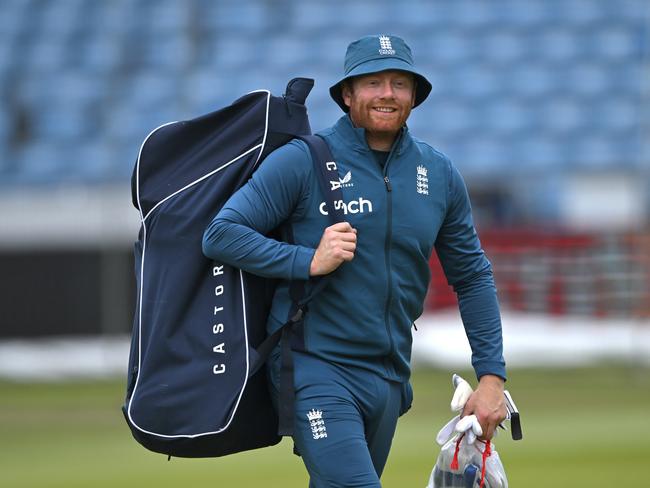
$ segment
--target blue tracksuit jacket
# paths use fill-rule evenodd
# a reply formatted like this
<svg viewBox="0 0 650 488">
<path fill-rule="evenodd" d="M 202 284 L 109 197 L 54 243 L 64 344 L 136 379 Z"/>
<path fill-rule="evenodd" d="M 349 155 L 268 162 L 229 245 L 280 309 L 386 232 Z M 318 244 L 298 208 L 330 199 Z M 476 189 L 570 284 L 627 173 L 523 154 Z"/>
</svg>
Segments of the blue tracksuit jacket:
<svg viewBox="0 0 650 488">
<path fill-rule="evenodd" d="M 457 292 L 461 314 L 472 350 L 472 362 L 478 377 L 489 373 L 505 377 L 500 316 L 491 267 L 481 248 L 472 220 L 469 200 L 463 179 L 447 157 L 413 137 L 405 127 L 395 142 L 384 167 L 380 166 L 366 142 L 364 129 L 354 128 L 346 114 L 332 127 L 320 133 L 328 143 L 337 164 L 343 196 L 342 207 L 348 221 L 357 231 L 357 247 L 354 259 L 341 265 L 332 275 L 329 285 L 310 305 L 305 322 L 305 344 L 308 351 L 327 360 L 368 368 L 390 380 L 405 381 L 409 378 L 413 322 L 421 315 L 430 276 L 429 259 L 435 247 L 449 282 Z M 286 321 L 291 301 L 288 292 L 288 279 L 308 279 L 311 260 L 328 223 L 324 202 L 306 145 L 299 141 L 293 141 L 269 154 L 246 185 L 233 195 L 209 225 L 204 235 L 203 250 L 207 256 L 262 276 L 280 278 L 282 282 L 276 291 L 268 324 L 269 331 L 275 330 Z M 292 225 L 295 245 L 276 241 L 263 236 L 287 220 Z"/>
</svg>

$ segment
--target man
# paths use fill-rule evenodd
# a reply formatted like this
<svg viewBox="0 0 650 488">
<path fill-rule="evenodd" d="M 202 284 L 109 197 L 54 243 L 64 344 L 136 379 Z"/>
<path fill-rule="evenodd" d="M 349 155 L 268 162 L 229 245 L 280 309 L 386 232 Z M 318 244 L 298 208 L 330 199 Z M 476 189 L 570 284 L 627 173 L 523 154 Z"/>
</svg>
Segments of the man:
<svg viewBox="0 0 650 488">
<path fill-rule="evenodd" d="M 267 329 L 272 333 L 286 321 L 291 303 L 287 281 L 331 274 L 329 285 L 311 302 L 304 322 L 306 352 L 294 352 L 296 404 L 294 441 L 310 475 L 310 487 L 378 487 L 399 416 L 410 407 L 412 395 L 409 385 L 412 323 L 421 315 L 430 275 L 429 260 L 434 247 L 450 282 L 458 294 L 460 310 L 473 353 L 471 359 L 480 383 L 462 413 L 477 415 L 485 438 L 490 438 L 499 422 L 504 419 L 503 384 L 505 377 L 500 318 L 491 268 L 482 250 L 473 225 L 467 192 L 459 173 L 446 157 L 412 136 L 405 125 L 412 108 L 423 102 L 432 86 L 414 67 L 410 47 L 397 36 L 366 36 L 349 45 L 345 60 L 345 75 L 329 92 L 346 114 L 332 127 L 321 132 L 332 152 L 338 169 L 343 196 L 341 206 L 348 221 L 327 227 L 327 212 L 305 143 L 293 141 L 270 154 L 246 185 L 231 198 L 206 229 L 203 246 L 205 255 L 256 274 L 282 279 L 273 301 Z M 295 244 L 286 244 L 264 236 L 286 221 L 292 226 Z M 277 396 L 279 361 L 277 351 L 269 360 L 272 392 Z"/>
</svg>

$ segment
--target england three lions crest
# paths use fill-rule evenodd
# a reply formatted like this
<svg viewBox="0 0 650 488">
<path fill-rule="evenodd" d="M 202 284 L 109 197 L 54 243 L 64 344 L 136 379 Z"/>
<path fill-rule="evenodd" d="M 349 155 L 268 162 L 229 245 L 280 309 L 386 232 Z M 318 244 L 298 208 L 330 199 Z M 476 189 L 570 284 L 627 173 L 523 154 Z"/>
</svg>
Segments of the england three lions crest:
<svg viewBox="0 0 650 488">
<path fill-rule="evenodd" d="M 325 425 L 323 418 L 323 412 L 320 410 L 311 409 L 307 414 L 307 417 L 309 421 L 313 439 L 317 440 L 320 439 L 327 438 L 327 433 Z"/>
<path fill-rule="evenodd" d="M 418 194 L 425 195 L 429 195 L 428 188 L 428 171 L 426 167 L 422 165 L 417 165 L 416 184 L 416 190 Z"/>
</svg>

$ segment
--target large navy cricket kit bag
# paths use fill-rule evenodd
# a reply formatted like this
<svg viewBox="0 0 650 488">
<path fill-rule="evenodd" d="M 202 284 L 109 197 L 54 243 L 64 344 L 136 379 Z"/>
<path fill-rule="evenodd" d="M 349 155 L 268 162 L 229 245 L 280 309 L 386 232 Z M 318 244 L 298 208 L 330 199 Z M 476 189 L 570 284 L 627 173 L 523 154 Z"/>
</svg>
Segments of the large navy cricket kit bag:
<svg viewBox="0 0 650 488">
<path fill-rule="evenodd" d="M 291 283 L 294 305 L 285 327 L 271 338 L 265 338 L 265 327 L 275 282 L 208 259 L 202 253 L 202 238 L 205 228 L 230 195 L 245 183 L 265 156 L 294 137 L 311 133 L 304 102 L 313 85 L 313 79 L 296 78 L 289 83 L 284 97 L 274 97 L 267 91 L 252 92 L 225 108 L 191 120 L 166 124 L 152 131 L 142 144 L 132 179 L 133 203 L 140 212 L 141 228 L 135 247 L 137 299 L 129 363 L 127 391 L 123 412 L 135 439 L 148 449 L 171 456 L 190 457 L 214 457 L 276 444 L 280 441 L 277 415 L 270 400 L 264 363 L 271 349 L 282 339 L 285 374 L 293 375 L 288 333 L 282 331 L 300 328 L 308 300 L 323 286 L 324 281 Z M 314 164 L 324 166 L 331 156 L 323 139 L 309 135 L 306 139 L 314 156 Z M 292 409 L 293 383 L 283 386 L 287 409 Z M 339 191 L 327 193 L 326 200 L 340 199 Z M 323 168 L 319 177 L 336 179 Z M 283 235 L 290 237 L 291 232 L 283 229 Z"/>
</svg>

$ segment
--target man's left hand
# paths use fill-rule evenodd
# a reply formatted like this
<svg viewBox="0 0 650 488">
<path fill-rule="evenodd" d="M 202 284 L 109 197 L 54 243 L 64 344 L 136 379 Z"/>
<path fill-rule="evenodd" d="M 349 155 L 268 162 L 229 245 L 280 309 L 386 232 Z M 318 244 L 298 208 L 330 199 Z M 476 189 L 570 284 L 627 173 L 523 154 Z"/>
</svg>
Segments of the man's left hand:
<svg viewBox="0 0 650 488">
<path fill-rule="evenodd" d="M 492 438 L 498 425 L 506 418 L 507 412 L 504 400 L 504 380 L 498 376 L 492 375 L 485 375 L 480 378 L 478 387 L 470 396 L 463 409 L 461 417 L 472 415 L 476 415 L 482 429 L 483 434 L 480 438 L 487 440 Z"/>
</svg>

